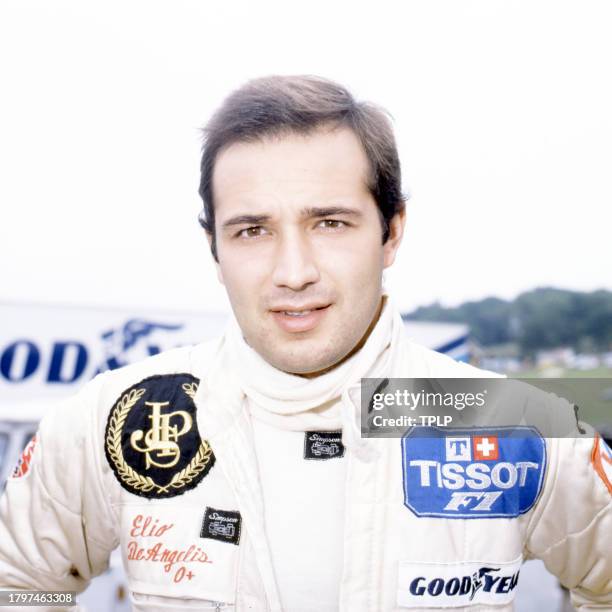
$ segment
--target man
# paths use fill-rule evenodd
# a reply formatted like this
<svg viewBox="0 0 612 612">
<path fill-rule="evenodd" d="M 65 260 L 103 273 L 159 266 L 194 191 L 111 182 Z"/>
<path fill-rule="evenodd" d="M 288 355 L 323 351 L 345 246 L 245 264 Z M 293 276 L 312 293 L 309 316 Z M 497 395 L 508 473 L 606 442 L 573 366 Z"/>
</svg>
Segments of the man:
<svg viewBox="0 0 612 612">
<path fill-rule="evenodd" d="M 392 264 L 401 241 L 405 219 L 398 156 L 387 116 L 373 105 L 356 102 L 343 87 L 315 77 L 272 77 L 251 81 L 228 98 L 206 127 L 201 180 L 204 225 L 221 282 L 225 285 L 235 317 L 221 340 L 175 350 L 97 377 L 80 394 L 44 419 L 26 464 L 9 483 L 0 510 L 0 583 L 5 587 L 82 590 L 91 578 L 106 568 L 110 551 L 120 545 L 135 610 L 221 609 L 290 611 L 333 610 L 373 612 L 413 608 L 510 609 L 522 559 L 539 556 L 574 593 L 577 606 L 612 607 L 611 496 L 606 475 L 592 465 L 594 438 L 537 441 L 540 461 L 523 461 L 523 480 L 533 478 L 527 508 L 513 510 L 522 483 L 506 481 L 495 494 L 505 510 L 490 518 L 441 507 L 428 514 L 406 498 L 407 487 L 427 504 L 436 472 L 412 447 L 397 439 L 362 439 L 359 432 L 359 384 L 362 377 L 483 377 L 485 373 L 418 346 L 405 339 L 401 319 L 382 287 L 382 271 Z M 419 467 L 416 472 L 402 472 L 403 464 Z M 513 452 L 528 453 L 515 439 Z"/>
</svg>

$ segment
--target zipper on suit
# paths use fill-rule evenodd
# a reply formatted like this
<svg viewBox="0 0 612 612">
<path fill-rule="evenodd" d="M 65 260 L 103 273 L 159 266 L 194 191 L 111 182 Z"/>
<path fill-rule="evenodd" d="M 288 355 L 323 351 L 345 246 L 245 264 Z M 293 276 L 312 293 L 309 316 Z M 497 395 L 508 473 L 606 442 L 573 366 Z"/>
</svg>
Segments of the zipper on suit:
<svg viewBox="0 0 612 612">
<path fill-rule="evenodd" d="M 225 602 L 215 601 L 211 600 L 207 600 L 205 603 L 206 607 L 201 609 L 206 610 L 214 610 L 214 612 L 219 612 L 227 608 L 231 607 L 235 604 L 229 604 Z"/>
</svg>

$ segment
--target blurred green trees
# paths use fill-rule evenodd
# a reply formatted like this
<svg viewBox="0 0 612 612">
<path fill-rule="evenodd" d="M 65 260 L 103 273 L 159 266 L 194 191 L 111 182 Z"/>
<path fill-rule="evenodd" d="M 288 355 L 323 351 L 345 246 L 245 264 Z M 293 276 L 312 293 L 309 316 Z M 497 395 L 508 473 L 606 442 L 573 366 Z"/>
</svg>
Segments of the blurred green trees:
<svg viewBox="0 0 612 612">
<path fill-rule="evenodd" d="M 473 338 L 484 347 L 508 343 L 517 343 L 523 356 L 531 355 L 537 350 L 569 346 L 580 352 L 600 352 L 612 350 L 612 292 L 603 290 L 586 293 L 553 288 L 538 288 L 521 294 L 512 301 L 491 297 L 475 302 L 467 302 L 456 307 L 446 308 L 437 303 L 417 309 L 404 317 L 411 320 L 467 323 L 470 327 Z"/>
</svg>

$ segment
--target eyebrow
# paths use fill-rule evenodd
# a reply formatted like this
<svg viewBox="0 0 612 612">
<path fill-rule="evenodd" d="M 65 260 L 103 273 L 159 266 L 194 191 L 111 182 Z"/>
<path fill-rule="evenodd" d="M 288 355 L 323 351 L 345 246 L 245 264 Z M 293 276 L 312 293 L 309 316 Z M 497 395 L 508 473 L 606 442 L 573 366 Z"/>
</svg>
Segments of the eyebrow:
<svg viewBox="0 0 612 612">
<path fill-rule="evenodd" d="M 251 225 L 255 225 L 264 223 L 270 219 L 270 215 L 248 215 L 239 215 L 231 218 L 223 223 L 222 226 L 224 228 L 228 228 L 233 226 L 247 224 Z"/>
<path fill-rule="evenodd" d="M 341 215 L 351 216 L 357 218 L 362 217 L 362 212 L 356 209 L 338 206 L 331 206 L 327 207 L 308 207 L 301 210 L 301 217 L 305 220 L 330 216 Z M 256 225 L 268 222 L 272 217 L 266 214 L 258 215 L 243 214 L 230 218 L 222 224 L 223 229 L 238 225 Z"/>
<path fill-rule="evenodd" d="M 303 209 L 302 216 L 306 219 L 316 218 L 329 216 L 342 215 L 352 216 L 357 218 L 362 216 L 362 212 L 356 209 L 339 206 L 331 206 L 327 207 L 310 207 Z"/>
</svg>

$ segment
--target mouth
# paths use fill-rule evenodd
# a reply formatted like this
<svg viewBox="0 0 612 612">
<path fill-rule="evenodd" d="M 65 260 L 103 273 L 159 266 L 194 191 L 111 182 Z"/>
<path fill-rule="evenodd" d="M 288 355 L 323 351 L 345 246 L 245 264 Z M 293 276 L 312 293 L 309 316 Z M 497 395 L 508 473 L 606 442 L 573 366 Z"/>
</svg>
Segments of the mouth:
<svg viewBox="0 0 612 612">
<path fill-rule="evenodd" d="M 301 310 L 289 310 L 275 311 L 290 316 L 294 316 L 296 317 L 305 316 L 316 310 L 322 310 L 328 306 L 323 306 L 321 307 L 313 308 Z"/>
<path fill-rule="evenodd" d="M 287 304 L 283 304 L 278 306 L 271 309 L 272 312 L 298 316 L 308 314 L 314 311 L 319 310 L 323 310 L 331 305 L 328 303 L 316 303 L 312 304 L 307 304 L 299 306 L 295 306 Z"/>
<path fill-rule="evenodd" d="M 278 307 L 271 310 L 273 318 L 279 327 L 284 331 L 290 333 L 301 333 L 312 330 L 318 326 L 330 308 L 332 304 L 314 304 L 299 307 L 284 305 Z"/>
</svg>

